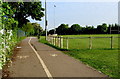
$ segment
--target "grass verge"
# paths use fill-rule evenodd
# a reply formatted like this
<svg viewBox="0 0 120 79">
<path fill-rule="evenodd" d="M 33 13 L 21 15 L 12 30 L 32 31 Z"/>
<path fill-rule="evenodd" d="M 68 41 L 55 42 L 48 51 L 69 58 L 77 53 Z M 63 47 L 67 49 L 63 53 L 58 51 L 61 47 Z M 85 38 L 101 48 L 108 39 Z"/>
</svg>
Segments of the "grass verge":
<svg viewBox="0 0 120 79">
<path fill-rule="evenodd" d="M 92 67 L 111 77 L 114 77 L 115 78 L 119 76 L 118 67 L 118 56 L 119 52 L 118 54 L 118 49 L 94 49 L 88 50 L 90 49 L 84 49 L 76 50 L 70 49 L 68 50 L 59 48 L 48 43 L 42 35 L 40 41 L 40 42 L 46 44 L 55 48 L 70 56 L 71 56 L 81 61 L 86 64 L 87 64 Z"/>
</svg>

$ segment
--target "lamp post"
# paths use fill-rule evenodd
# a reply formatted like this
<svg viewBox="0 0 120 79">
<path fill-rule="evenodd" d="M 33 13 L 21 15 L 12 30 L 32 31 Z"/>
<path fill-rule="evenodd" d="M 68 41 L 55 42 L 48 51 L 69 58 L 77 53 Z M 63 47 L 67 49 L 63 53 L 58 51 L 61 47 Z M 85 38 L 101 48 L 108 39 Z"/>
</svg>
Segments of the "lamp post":
<svg viewBox="0 0 120 79">
<path fill-rule="evenodd" d="M 45 31 L 46 33 L 45 40 L 47 40 L 47 13 L 46 10 L 47 12 L 46 5 L 46 0 L 45 1 Z"/>
<path fill-rule="evenodd" d="M 56 33 L 55 24 L 55 9 L 56 5 L 54 5 L 54 35 Z"/>
</svg>

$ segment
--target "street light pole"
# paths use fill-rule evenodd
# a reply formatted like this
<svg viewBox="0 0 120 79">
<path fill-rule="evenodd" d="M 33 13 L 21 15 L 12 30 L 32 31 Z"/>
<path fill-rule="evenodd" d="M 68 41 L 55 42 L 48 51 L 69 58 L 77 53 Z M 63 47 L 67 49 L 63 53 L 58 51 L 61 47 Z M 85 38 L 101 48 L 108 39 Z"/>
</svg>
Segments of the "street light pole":
<svg viewBox="0 0 120 79">
<path fill-rule="evenodd" d="M 47 13 L 46 10 L 47 12 L 46 5 L 46 0 L 45 1 L 45 31 L 46 33 L 45 40 L 47 40 Z"/>
<path fill-rule="evenodd" d="M 55 24 L 55 9 L 56 5 L 54 5 L 54 35 L 56 33 Z"/>
</svg>

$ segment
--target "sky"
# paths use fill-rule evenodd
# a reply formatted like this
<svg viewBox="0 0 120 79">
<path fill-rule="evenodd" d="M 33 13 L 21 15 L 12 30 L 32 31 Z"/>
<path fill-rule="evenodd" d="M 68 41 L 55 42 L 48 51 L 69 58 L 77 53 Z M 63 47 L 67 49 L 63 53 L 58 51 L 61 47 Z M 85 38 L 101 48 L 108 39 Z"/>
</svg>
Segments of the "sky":
<svg viewBox="0 0 120 79">
<path fill-rule="evenodd" d="M 104 0 L 101 2 L 98 0 L 99 1 L 91 0 L 92 1 L 88 0 L 85 1 L 81 0 L 77 1 L 77 0 L 74 2 L 67 1 L 65 2 L 61 0 L 61 2 L 59 2 L 59 0 L 58 1 L 54 1 L 53 3 L 53 1 L 49 2 L 47 0 L 47 14 L 48 26 L 48 30 L 55 28 L 57 28 L 60 24 L 65 23 L 63 24 L 68 24 L 69 26 L 69 27 L 73 24 L 78 24 L 84 27 L 87 25 L 92 25 L 96 27 L 97 27 L 97 25 L 104 23 L 111 24 L 118 23 L 118 4 L 117 0 L 113 1 L 115 0 L 108 1 L 110 0 L 104 1 Z M 38 21 L 34 20 L 29 17 L 30 22 L 36 22 L 40 24 L 43 28 L 43 29 L 45 28 L 44 23 L 44 18 L 43 16 L 42 21 Z M 43 6 L 44 8 L 44 2 L 42 2 Z M 55 5 L 56 7 L 53 6 Z"/>
<path fill-rule="evenodd" d="M 118 7 L 118 23 L 120 26 L 120 2 L 119 0 Z"/>
</svg>

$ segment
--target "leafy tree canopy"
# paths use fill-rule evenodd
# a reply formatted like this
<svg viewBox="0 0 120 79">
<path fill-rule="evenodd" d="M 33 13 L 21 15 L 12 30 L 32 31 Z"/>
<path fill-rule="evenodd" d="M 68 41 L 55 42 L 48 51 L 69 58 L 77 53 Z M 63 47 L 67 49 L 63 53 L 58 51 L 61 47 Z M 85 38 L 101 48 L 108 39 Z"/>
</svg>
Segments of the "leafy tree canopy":
<svg viewBox="0 0 120 79">
<path fill-rule="evenodd" d="M 16 21 L 17 20 L 19 24 L 18 23 L 18 27 L 22 27 L 22 25 L 27 23 L 28 22 L 30 21 L 27 19 L 26 18 L 30 16 L 31 16 L 32 19 L 39 20 L 41 21 L 41 17 L 45 16 L 44 15 L 43 11 L 45 10 L 42 8 L 42 6 L 41 2 L 8 2 L 8 3 L 11 7 L 13 11 L 14 9 L 15 13 L 12 15 L 13 19 L 14 17 Z M 6 4 L 5 6 L 7 6 Z"/>
<path fill-rule="evenodd" d="M 79 34 L 82 29 L 79 24 L 73 24 L 70 29 L 73 35 L 74 34 Z"/>
<path fill-rule="evenodd" d="M 104 33 L 107 32 L 107 28 L 108 30 L 107 25 L 106 23 L 101 24 L 103 25 L 99 25 L 98 24 L 97 29 L 100 33 Z"/>
<path fill-rule="evenodd" d="M 39 35 L 41 35 L 43 31 L 42 26 L 41 28 L 40 24 L 36 23 L 32 23 L 32 24 L 34 28 L 34 36 Z"/>
<path fill-rule="evenodd" d="M 68 24 L 61 24 L 56 30 L 57 33 L 61 35 L 67 34 L 69 26 L 68 28 Z"/>
<path fill-rule="evenodd" d="M 49 34 L 54 34 L 54 29 L 51 29 L 49 32 Z"/>
<path fill-rule="evenodd" d="M 39 26 L 41 25 L 37 23 L 33 23 L 27 22 L 27 24 L 25 24 L 22 26 L 22 30 L 26 32 L 27 35 L 40 36 L 42 34 L 43 30 L 41 26 Z"/>
<path fill-rule="evenodd" d="M 34 32 L 32 23 L 28 22 L 28 23 L 23 25 L 22 28 L 23 31 L 28 32 Z"/>
<path fill-rule="evenodd" d="M 12 18 L 13 13 L 14 15 L 15 10 L 12 9 L 10 5 L 6 2 L 5 2 L 1 4 L 2 6 L 1 7 L 3 8 L 0 8 L 1 14 L 0 16 L 3 24 L 5 24 L 6 27 L 4 28 L 9 29 L 13 29 L 12 26 L 16 26 L 18 24 L 18 20 L 17 22 L 14 18 Z"/>
</svg>

